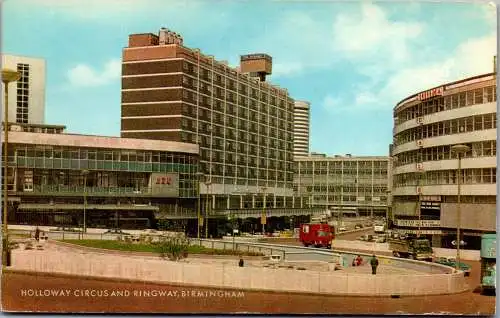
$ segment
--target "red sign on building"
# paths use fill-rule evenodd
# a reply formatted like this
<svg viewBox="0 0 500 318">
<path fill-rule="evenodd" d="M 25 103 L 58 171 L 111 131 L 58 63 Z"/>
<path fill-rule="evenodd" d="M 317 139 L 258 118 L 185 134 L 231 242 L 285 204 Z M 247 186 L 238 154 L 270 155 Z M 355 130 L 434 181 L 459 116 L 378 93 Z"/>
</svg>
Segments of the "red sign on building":
<svg viewBox="0 0 500 318">
<path fill-rule="evenodd" d="M 418 94 L 418 100 L 424 100 L 437 96 L 442 96 L 444 92 L 444 88 L 442 85 L 441 87 L 435 88 Z"/>
</svg>

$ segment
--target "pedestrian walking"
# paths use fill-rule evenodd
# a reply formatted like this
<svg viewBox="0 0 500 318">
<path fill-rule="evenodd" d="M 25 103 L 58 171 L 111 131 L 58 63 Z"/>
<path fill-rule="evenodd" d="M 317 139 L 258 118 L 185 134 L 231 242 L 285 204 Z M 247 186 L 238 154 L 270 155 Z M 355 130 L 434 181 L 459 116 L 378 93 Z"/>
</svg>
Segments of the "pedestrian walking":
<svg viewBox="0 0 500 318">
<path fill-rule="evenodd" d="M 376 275 L 376 271 L 379 264 L 378 260 L 375 255 L 372 255 L 372 258 L 370 260 L 370 264 L 372 268 L 372 275 Z"/>
<path fill-rule="evenodd" d="M 38 227 L 36 227 L 35 232 L 35 240 L 38 241 L 39 241 L 40 233 L 40 231 Z"/>
<path fill-rule="evenodd" d="M 244 261 L 242 257 L 240 257 L 239 263 L 239 267 L 244 267 Z"/>
</svg>

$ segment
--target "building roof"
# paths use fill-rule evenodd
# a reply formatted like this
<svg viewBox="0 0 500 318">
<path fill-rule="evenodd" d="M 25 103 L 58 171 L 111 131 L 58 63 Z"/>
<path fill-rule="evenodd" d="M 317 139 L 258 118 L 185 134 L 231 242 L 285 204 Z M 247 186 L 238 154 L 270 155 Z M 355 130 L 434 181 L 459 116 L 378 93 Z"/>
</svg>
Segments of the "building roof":
<svg viewBox="0 0 500 318">
<path fill-rule="evenodd" d="M 488 77 L 493 77 L 496 73 L 489 73 L 466 78 L 461 80 L 456 81 L 442 84 L 416 93 L 405 98 L 396 104 L 396 105 L 393 109 L 395 110 L 402 105 L 407 102 L 413 101 L 417 98 L 419 94 L 427 91 L 441 87 L 445 87 L 445 91 L 452 88 L 460 87 L 476 83 L 480 81 L 488 80 Z"/>
<path fill-rule="evenodd" d="M 162 151 L 196 154 L 199 154 L 199 146 L 195 144 L 169 141 L 128 138 L 100 136 L 73 134 L 54 134 L 25 132 L 9 132 L 9 143 L 16 144 L 49 145 L 57 146 L 80 147 L 114 149 Z M 5 139 L 2 134 L 1 140 Z"/>
</svg>

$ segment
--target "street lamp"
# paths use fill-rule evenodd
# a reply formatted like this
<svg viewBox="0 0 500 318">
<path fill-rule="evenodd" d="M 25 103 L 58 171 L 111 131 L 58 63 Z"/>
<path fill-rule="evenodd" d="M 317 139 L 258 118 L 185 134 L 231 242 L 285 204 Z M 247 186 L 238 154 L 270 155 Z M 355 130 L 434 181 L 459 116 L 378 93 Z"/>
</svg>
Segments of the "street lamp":
<svg viewBox="0 0 500 318">
<path fill-rule="evenodd" d="M 83 175 L 84 179 L 84 184 L 83 195 L 84 199 L 83 210 L 83 233 L 86 233 L 87 228 L 86 227 L 86 207 L 87 203 L 86 192 L 87 176 L 89 173 L 89 171 L 87 170 L 82 170 L 81 173 Z"/>
<path fill-rule="evenodd" d="M 263 199 L 263 207 L 261 219 L 262 229 L 262 234 L 265 235 L 265 226 L 267 221 L 266 216 L 266 210 L 265 212 L 266 204 L 266 192 L 267 188 L 266 187 L 262 187 Z"/>
<path fill-rule="evenodd" d="M 456 262 L 456 270 L 458 271 L 460 268 L 459 263 L 460 265 L 460 242 L 461 242 L 460 238 L 461 216 L 461 182 L 462 178 L 461 173 L 461 162 L 462 156 L 466 153 L 470 151 L 470 147 L 462 144 L 458 144 L 451 147 L 451 152 L 457 154 L 458 160 L 458 164 L 457 187 L 457 232 L 456 245 L 457 249 Z"/>
<path fill-rule="evenodd" d="M 3 257 L 2 262 L 6 266 L 10 265 L 10 253 L 8 250 L 8 228 L 7 224 L 8 220 L 7 218 L 8 210 L 8 189 L 7 185 L 8 151 L 8 84 L 19 80 L 21 76 L 18 72 L 8 69 L 2 69 L 2 81 L 4 85 L 4 153 L 4 182 L 3 195 L 4 199 L 3 210 L 3 246 L 2 253 Z"/>
<path fill-rule="evenodd" d="M 207 205 L 205 213 L 205 238 L 208 239 L 208 210 L 211 209 L 211 205 L 212 201 L 210 188 L 211 184 L 211 182 L 212 181 L 208 180 L 204 182 L 207 188 Z"/>
<path fill-rule="evenodd" d="M 197 213 L 197 238 L 200 239 L 200 226 L 202 226 L 201 209 L 201 188 L 200 183 L 201 185 L 201 179 L 203 178 L 204 174 L 205 173 L 199 172 L 198 172 L 194 175 L 196 175 L 198 182 L 198 194 Z"/>
</svg>

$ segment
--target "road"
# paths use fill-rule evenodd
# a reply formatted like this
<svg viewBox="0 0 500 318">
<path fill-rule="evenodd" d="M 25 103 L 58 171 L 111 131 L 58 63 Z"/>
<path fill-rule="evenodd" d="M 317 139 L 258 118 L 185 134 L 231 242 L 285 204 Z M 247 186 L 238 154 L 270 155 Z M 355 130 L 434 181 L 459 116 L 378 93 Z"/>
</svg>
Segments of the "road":
<svg viewBox="0 0 500 318">
<path fill-rule="evenodd" d="M 348 297 L 265 292 L 223 293 L 215 293 L 215 289 L 163 285 L 68 277 L 35 276 L 27 274 L 7 273 L 3 273 L 2 288 L 2 305 L 4 311 L 69 312 L 158 313 L 229 313 L 312 314 L 389 314 L 408 313 L 413 314 L 436 313 L 448 313 L 478 315 L 493 315 L 495 311 L 495 297 L 476 294 L 471 292 L 454 295 L 410 297 L 395 299 L 387 297 Z M 49 290 L 56 291 L 67 290 L 68 294 L 53 296 L 43 296 Z M 122 296 L 110 296 L 113 291 L 121 292 Z M 159 296 L 155 293 L 164 292 L 165 296 Z M 85 291 L 89 291 L 89 296 L 85 296 Z M 144 291 L 149 291 L 150 295 L 145 295 Z M 211 296 L 207 291 L 214 291 Z M 109 296 L 104 296 L 104 290 Z M 34 296 L 35 290 L 39 295 Z M 91 296 L 92 291 L 95 296 Z"/>
</svg>

